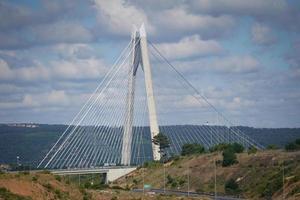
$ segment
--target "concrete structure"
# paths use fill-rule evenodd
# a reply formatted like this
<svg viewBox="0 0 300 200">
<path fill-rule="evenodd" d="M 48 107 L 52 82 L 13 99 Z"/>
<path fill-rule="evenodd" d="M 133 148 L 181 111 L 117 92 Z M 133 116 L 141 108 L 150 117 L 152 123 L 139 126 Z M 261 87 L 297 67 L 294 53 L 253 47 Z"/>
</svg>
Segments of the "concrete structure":
<svg viewBox="0 0 300 200">
<path fill-rule="evenodd" d="M 105 183 L 110 182 L 112 182 L 125 175 L 137 169 L 135 168 L 137 167 L 107 167 L 109 168 L 104 167 L 102 168 L 96 168 L 76 169 L 69 169 L 55 170 L 51 171 L 52 174 L 57 175 L 62 175 L 60 176 L 69 175 L 74 175 L 93 174 L 104 174 L 105 179 Z"/>
<path fill-rule="evenodd" d="M 152 75 L 150 63 L 148 53 L 147 40 L 146 33 L 144 25 L 142 25 L 139 30 L 134 29 L 132 36 L 132 45 L 133 51 L 132 62 L 132 66 L 130 69 L 128 81 L 127 104 L 127 111 L 124 125 L 124 129 L 122 149 L 122 154 L 121 165 L 130 165 L 131 154 L 132 132 L 133 119 L 134 109 L 134 92 L 135 88 L 136 72 L 140 64 L 144 71 L 145 82 L 147 98 L 148 109 L 150 124 L 151 139 L 159 133 L 159 128 L 157 120 L 156 108 L 152 80 Z M 160 160 L 159 146 L 152 144 L 153 160 Z"/>
</svg>

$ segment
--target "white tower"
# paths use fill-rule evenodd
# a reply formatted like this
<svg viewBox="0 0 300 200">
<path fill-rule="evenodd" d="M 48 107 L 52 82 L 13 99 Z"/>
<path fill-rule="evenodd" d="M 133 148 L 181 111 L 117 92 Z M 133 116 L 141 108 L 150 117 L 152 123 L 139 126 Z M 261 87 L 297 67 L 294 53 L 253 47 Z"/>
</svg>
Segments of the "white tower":
<svg viewBox="0 0 300 200">
<path fill-rule="evenodd" d="M 156 109 L 153 89 L 151 68 L 149 60 L 146 33 L 144 25 L 142 25 L 139 30 L 134 29 L 132 36 L 132 45 L 133 51 L 132 62 L 132 66 L 130 70 L 128 81 L 127 104 L 126 112 L 126 116 L 124 124 L 123 142 L 122 149 L 122 155 L 121 164 L 126 165 L 130 165 L 131 153 L 131 148 L 133 127 L 134 102 L 135 88 L 136 72 L 140 63 L 144 71 L 145 82 L 147 98 L 148 110 L 150 123 L 151 141 L 153 137 L 159 133 L 159 126 L 158 128 Z M 153 160 L 160 160 L 159 146 L 152 144 Z"/>
</svg>

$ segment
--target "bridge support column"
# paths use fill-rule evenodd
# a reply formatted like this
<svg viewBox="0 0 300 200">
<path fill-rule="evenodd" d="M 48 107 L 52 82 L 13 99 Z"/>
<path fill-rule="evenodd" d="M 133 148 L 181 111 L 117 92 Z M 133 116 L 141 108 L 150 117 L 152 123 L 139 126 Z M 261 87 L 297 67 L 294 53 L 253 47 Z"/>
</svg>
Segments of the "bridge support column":
<svg viewBox="0 0 300 200">
<path fill-rule="evenodd" d="M 147 42 L 147 38 L 145 29 L 144 24 L 140 27 L 139 33 L 140 35 L 141 56 L 141 61 L 144 71 L 146 90 L 147 96 L 148 110 L 150 123 L 151 141 L 159 132 L 159 125 L 158 127 L 156 108 L 153 89 L 152 76 L 151 68 L 149 60 Z M 153 157 L 154 160 L 160 160 L 159 146 L 152 143 L 152 147 Z"/>
<path fill-rule="evenodd" d="M 133 53 L 132 62 L 132 67 L 130 67 L 129 75 L 128 80 L 128 85 L 126 115 L 124 125 L 123 139 L 121 165 L 130 165 L 131 155 L 131 147 L 133 131 L 134 98 L 135 92 L 135 88 L 136 72 L 140 63 L 144 71 L 145 84 L 146 90 L 148 109 L 150 125 L 151 139 L 159 133 L 159 128 L 157 120 L 156 108 L 153 89 L 152 76 L 151 68 L 149 60 L 146 33 L 144 25 L 142 25 L 139 30 L 134 30 L 132 37 L 132 48 Z M 159 146 L 152 143 L 153 160 L 160 160 Z"/>
</svg>

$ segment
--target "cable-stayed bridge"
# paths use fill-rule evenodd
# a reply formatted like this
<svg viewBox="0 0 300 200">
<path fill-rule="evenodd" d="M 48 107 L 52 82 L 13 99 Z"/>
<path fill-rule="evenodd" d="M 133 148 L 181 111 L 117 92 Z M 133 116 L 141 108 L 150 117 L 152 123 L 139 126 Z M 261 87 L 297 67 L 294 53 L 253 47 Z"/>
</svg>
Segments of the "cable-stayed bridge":
<svg viewBox="0 0 300 200">
<path fill-rule="evenodd" d="M 84 169 L 95 168 L 105 165 L 135 166 L 149 160 L 160 160 L 159 148 L 151 142 L 154 136 L 160 132 L 164 133 L 170 139 L 171 145 L 167 151 L 168 155 L 180 154 L 181 146 L 186 143 L 199 143 L 208 148 L 219 143 L 239 142 L 246 147 L 253 146 L 261 150 L 263 146 L 244 134 L 221 112 L 213 105 L 205 95 L 200 92 L 168 61 L 156 46 L 147 39 L 143 24 L 140 29 L 135 29 L 132 34 L 131 40 L 89 98 L 71 122 L 67 128 L 41 161 L 37 167 L 52 169 L 69 169 L 77 168 Z"/>
</svg>

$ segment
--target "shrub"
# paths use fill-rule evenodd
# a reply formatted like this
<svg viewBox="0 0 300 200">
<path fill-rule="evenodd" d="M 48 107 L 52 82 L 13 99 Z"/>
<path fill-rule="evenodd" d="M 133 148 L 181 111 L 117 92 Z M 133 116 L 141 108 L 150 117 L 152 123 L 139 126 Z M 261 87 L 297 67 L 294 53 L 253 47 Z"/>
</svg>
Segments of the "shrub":
<svg viewBox="0 0 300 200">
<path fill-rule="evenodd" d="M 267 147 L 268 150 L 273 150 L 278 149 L 278 146 L 274 144 L 269 144 Z"/>
<path fill-rule="evenodd" d="M 43 186 L 49 191 L 53 189 L 52 185 L 49 183 L 43 184 Z"/>
<path fill-rule="evenodd" d="M 183 156 L 196 154 L 200 154 L 205 152 L 205 148 L 202 145 L 195 143 L 191 144 L 184 144 L 182 147 L 181 155 Z"/>
<path fill-rule="evenodd" d="M 35 176 L 33 176 L 32 179 L 33 182 L 36 182 L 37 181 L 37 177 Z"/>
<path fill-rule="evenodd" d="M 57 181 L 61 182 L 61 176 L 56 175 L 55 178 Z"/>
<path fill-rule="evenodd" d="M 288 151 L 293 151 L 297 150 L 297 144 L 293 142 L 289 143 L 285 145 L 285 150 Z"/>
<path fill-rule="evenodd" d="M 295 151 L 300 150 L 300 138 L 298 139 L 297 139 L 293 142 L 291 142 L 285 145 L 285 150 L 288 151 Z"/>
<path fill-rule="evenodd" d="M 56 189 L 54 190 L 56 191 L 54 191 L 57 198 L 60 199 L 62 198 L 62 194 L 60 190 Z"/>
<path fill-rule="evenodd" d="M 250 146 L 248 150 L 248 154 L 253 154 L 257 153 L 257 148 L 253 146 Z"/>
<path fill-rule="evenodd" d="M 240 144 L 235 142 L 235 143 L 232 144 L 228 147 L 231 148 L 232 148 L 235 153 L 242 153 L 244 150 L 244 146 Z"/>
<path fill-rule="evenodd" d="M 220 143 L 214 146 L 209 149 L 210 152 L 222 151 L 226 149 L 230 146 L 230 144 L 224 143 Z"/>
<path fill-rule="evenodd" d="M 228 180 L 225 182 L 225 189 L 226 193 L 231 194 L 236 194 L 240 192 L 239 186 L 237 182 L 233 179 L 232 178 Z"/>
<path fill-rule="evenodd" d="M 20 196 L 16 194 L 11 193 L 10 191 L 5 188 L 1 187 L 0 188 L 0 197 L 1 199 L 10 200 L 28 200 L 32 199 L 30 197 L 26 197 Z"/>
<path fill-rule="evenodd" d="M 238 163 L 237 158 L 234 152 L 231 148 L 226 149 L 224 150 L 222 156 L 223 154 L 223 159 L 222 166 L 224 166 L 224 167 L 232 165 Z"/>
</svg>

